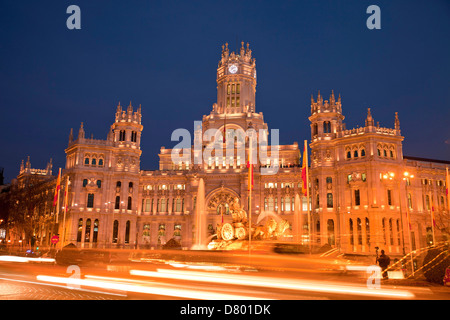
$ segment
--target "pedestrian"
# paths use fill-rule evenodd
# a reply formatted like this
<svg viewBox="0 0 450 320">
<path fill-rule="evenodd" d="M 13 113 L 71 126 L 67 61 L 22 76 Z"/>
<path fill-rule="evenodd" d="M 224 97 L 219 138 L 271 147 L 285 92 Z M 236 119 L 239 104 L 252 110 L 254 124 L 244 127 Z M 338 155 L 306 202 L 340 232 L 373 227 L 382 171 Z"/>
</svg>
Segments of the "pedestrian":
<svg viewBox="0 0 450 320">
<path fill-rule="evenodd" d="M 388 278 L 386 269 L 387 269 L 390 263 L 390 257 L 387 255 L 386 255 L 384 250 L 381 250 L 381 254 L 377 259 L 377 261 L 379 265 L 382 270 L 382 273 L 383 279 L 387 279 Z"/>
</svg>

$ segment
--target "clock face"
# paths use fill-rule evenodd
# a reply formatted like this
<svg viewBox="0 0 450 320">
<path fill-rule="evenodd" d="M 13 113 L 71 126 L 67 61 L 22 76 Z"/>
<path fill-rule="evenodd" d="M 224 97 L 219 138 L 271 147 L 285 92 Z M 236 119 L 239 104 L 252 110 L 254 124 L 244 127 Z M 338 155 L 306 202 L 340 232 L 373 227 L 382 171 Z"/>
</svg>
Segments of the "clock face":
<svg viewBox="0 0 450 320">
<path fill-rule="evenodd" d="M 230 65 L 228 69 L 230 73 L 234 74 L 235 73 L 237 72 L 238 68 L 235 64 L 231 65 Z"/>
</svg>

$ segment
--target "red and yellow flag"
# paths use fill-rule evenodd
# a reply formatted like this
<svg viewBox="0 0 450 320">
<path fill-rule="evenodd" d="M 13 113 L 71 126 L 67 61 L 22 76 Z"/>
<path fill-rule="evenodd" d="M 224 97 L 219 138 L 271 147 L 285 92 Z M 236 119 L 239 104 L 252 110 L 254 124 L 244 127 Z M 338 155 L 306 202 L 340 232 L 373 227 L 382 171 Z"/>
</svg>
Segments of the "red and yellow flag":
<svg viewBox="0 0 450 320">
<path fill-rule="evenodd" d="M 307 147 L 305 143 L 303 156 L 302 173 L 302 183 L 303 181 L 302 187 L 302 191 L 305 196 L 307 196 Z"/>
<path fill-rule="evenodd" d="M 55 191 L 54 196 L 53 206 L 56 206 L 57 204 L 58 199 L 61 186 L 61 169 L 60 167 L 59 172 L 57 179 Z"/>
</svg>

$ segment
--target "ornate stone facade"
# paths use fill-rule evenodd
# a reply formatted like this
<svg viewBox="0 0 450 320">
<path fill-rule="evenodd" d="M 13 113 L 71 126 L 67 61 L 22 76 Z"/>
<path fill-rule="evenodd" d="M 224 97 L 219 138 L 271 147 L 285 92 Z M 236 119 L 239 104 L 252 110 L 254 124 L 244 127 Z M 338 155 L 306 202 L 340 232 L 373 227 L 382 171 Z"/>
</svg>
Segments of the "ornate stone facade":
<svg viewBox="0 0 450 320">
<path fill-rule="evenodd" d="M 113 125 L 105 140 L 87 139 L 82 124 L 75 140 L 71 131 L 66 152 L 67 158 L 63 179 L 70 178 L 69 201 L 65 239 L 82 247 L 101 247 L 122 246 L 134 248 L 157 248 L 172 238 L 178 240 L 182 247 L 191 248 L 195 235 L 195 213 L 199 179 L 204 179 L 207 231 L 213 236 L 219 223 L 234 221 L 229 210 L 237 198 L 254 222 L 261 220 L 263 216 L 275 216 L 289 222 L 290 229 L 283 241 L 306 241 L 308 233 L 307 199 L 301 192 L 302 181 L 300 151 L 297 143 L 277 146 L 279 157 L 276 162 L 258 163 L 255 169 L 251 208 L 248 208 L 247 170 L 248 140 L 244 142 L 245 154 L 219 157 L 213 153 L 199 164 L 192 160 L 198 155 L 193 151 L 188 161 L 174 163 L 171 157 L 172 149 L 161 148 L 159 155 L 159 170 L 143 170 L 140 165 L 142 127 L 140 106 L 135 112 L 131 104 L 124 110 L 118 104 Z M 406 231 L 406 211 L 412 215 L 412 248 L 424 247 L 430 239 L 431 213 L 434 207 L 437 222 L 436 235 L 443 237 L 441 230 L 448 224 L 448 203 L 445 194 L 445 168 L 450 162 L 404 157 L 398 114 L 394 120 L 394 128 L 383 128 L 375 124 L 370 108 L 363 128 L 346 129 L 340 95 L 336 100 L 333 92 L 325 102 L 320 92 L 316 100 L 311 98 L 310 184 L 311 188 L 311 241 L 319 245 L 330 244 L 345 252 L 374 253 L 375 247 L 385 249 L 387 253 L 395 254 L 411 247 Z M 269 129 L 261 112 L 257 113 L 255 106 L 256 82 L 256 63 L 248 46 L 242 45 L 239 53 L 229 52 L 228 45 L 223 46 L 217 72 L 217 101 L 208 115 L 203 115 L 202 124 L 195 129 L 194 144 L 209 129 L 217 129 L 220 133 L 232 129 L 255 129 L 259 136 Z M 261 174 L 261 169 L 270 166 L 277 166 L 277 174 Z M 413 174 L 416 178 L 403 180 L 405 172 Z M 202 141 L 202 151 L 207 147 L 208 141 Z M 227 137 L 223 141 L 224 146 L 233 137 Z M 216 142 L 221 143 L 222 137 L 216 136 Z"/>
</svg>

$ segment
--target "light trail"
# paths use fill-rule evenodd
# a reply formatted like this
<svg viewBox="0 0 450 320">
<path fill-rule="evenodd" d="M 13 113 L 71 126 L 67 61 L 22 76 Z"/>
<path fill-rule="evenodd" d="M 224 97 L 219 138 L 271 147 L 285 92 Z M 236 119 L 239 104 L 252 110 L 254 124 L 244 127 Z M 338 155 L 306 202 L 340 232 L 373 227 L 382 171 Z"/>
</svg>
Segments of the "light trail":
<svg viewBox="0 0 450 320">
<path fill-rule="evenodd" d="M 37 282 L 27 280 L 23 280 L 7 278 L 0 278 L 0 280 L 8 281 L 17 282 L 35 285 L 40 285 L 56 287 L 65 289 L 69 289 L 92 293 L 107 295 L 112 295 L 117 296 L 126 297 L 127 295 L 115 293 L 99 291 L 86 289 L 78 288 L 74 288 L 63 285 L 51 284 L 47 283 Z"/>
<path fill-rule="evenodd" d="M 19 262 L 23 263 L 32 262 L 49 262 L 54 263 L 55 261 L 55 259 L 51 258 L 44 258 L 38 257 L 40 258 L 24 257 L 14 256 L 10 256 L 4 255 L 6 256 L 0 256 L 0 261 L 5 262 Z"/>
<path fill-rule="evenodd" d="M 168 278 L 170 279 L 221 283 L 238 285 L 262 287 L 284 289 L 293 290 L 321 292 L 337 294 L 345 294 L 371 296 L 382 298 L 391 298 L 410 299 L 415 297 L 413 293 L 405 290 L 381 289 L 371 289 L 363 287 L 351 286 L 339 283 L 324 284 L 318 281 L 306 281 L 295 279 L 286 279 L 252 276 L 220 274 L 213 274 L 205 272 L 191 271 L 185 271 L 161 269 L 157 269 L 157 272 L 140 270 L 130 270 L 130 274 L 134 275 L 157 278 Z"/>
<path fill-rule="evenodd" d="M 151 284 L 153 286 L 131 284 L 132 280 L 130 281 L 126 279 L 120 279 L 128 282 L 120 283 L 103 280 L 102 281 L 87 279 L 80 279 L 64 277 L 57 277 L 51 276 L 39 275 L 35 278 L 40 281 L 70 285 L 74 285 L 92 287 L 138 293 L 157 295 L 167 296 L 190 299 L 211 300 L 267 300 L 263 298 L 231 294 L 226 294 L 194 290 L 176 289 L 157 287 Z"/>
</svg>

